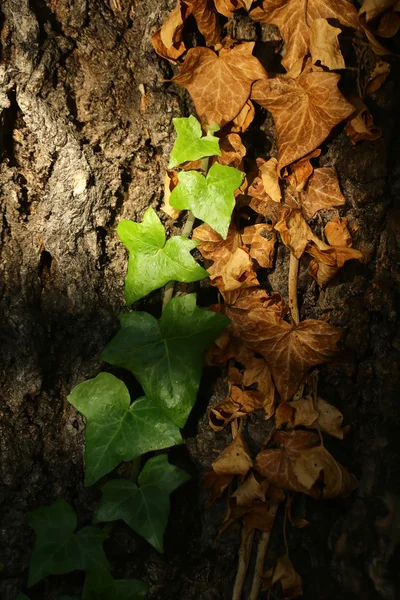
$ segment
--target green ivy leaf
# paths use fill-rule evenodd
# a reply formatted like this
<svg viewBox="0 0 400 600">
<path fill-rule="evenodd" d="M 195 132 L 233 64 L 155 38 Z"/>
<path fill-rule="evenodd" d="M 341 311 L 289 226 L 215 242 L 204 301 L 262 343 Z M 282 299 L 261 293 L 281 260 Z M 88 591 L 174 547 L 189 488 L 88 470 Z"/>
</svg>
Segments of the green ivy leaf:
<svg viewBox="0 0 400 600">
<path fill-rule="evenodd" d="M 50 574 L 59 574 L 68 573 L 75 570 L 82 570 L 87 572 L 101 568 L 110 568 L 102 547 L 103 542 L 109 536 L 103 531 L 92 526 L 84 527 L 74 534 L 77 524 L 76 513 L 70 505 L 62 499 L 58 499 L 53 505 L 46 507 L 41 507 L 28 513 L 27 518 L 30 525 L 37 535 L 30 563 L 28 586 L 31 587 Z"/>
<path fill-rule="evenodd" d="M 107 483 L 102 488 L 103 495 L 96 513 L 96 520 L 107 522 L 122 519 L 135 531 L 142 536 L 155 548 L 162 553 L 163 549 L 163 537 L 167 524 L 170 511 L 169 495 L 184 482 L 190 478 L 188 474 L 179 468 L 169 464 L 166 455 L 160 455 L 148 460 L 139 476 L 138 482 L 139 486 L 128 480 L 117 479 Z"/>
<path fill-rule="evenodd" d="M 110 574 L 106 571 L 100 571 L 92 573 L 86 577 L 83 593 L 83 600 L 141 600 L 147 597 L 148 587 L 144 582 L 134 579 L 124 580 L 114 580 Z"/>
<path fill-rule="evenodd" d="M 145 212 L 142 223 L 125 220 L 120 222 L 117 229 L 119 237 L 130 252 L 127 275 L 125 281 L 125 296 L 127 304 L 130 305 L 151 292 L 163 286 L 171 280 L 190 283 L 205 278 L 208 274 L 195 260 L 190 253 L 197 245 L 196 241 L 180 236 L 171 237 L 166 243 L 165 229 L 154 211 L 150 206 Z"/>
<path fill-rule="evenodd" d="M 242 181 L 243 173 L 236 168 L 215 163 L 210 169 L 206 177 L 197 171 L 187 171 L 178 173 L 179 183 L 172 191 L 169 202 L 174 208 L 191 210 L 195 216 L 208 224 L 225 239 L 228 231 L 235 202 L 234 193 Z"/>
<path fill-rule="evenodd" d="M 167 305 L 159 321 L 146 312 L 132 312 L 120 316 L 121 329 L 103 351 L 102 358 L 110 364 L 128 369 L 132 372 L 141 384 L 147 397 L 153 399 L 164 411 L 167 416 L 179 427 L 183 427 L 195 402 L 202 372 L 203 352 L 215 338 L 223 331 L 230 321 L 225 316 L 196 307 L 196 294 L 173 298 Z"/>
<path fill-rule="evenodd" d="M 154 401 L 147 398 L 140 398 L 131 404 L 129 393 L 124 383 L 110 373 L 101 373 L 95 378 L 84 382 L 74 388 L 68 398 L 69 402 L 86 417 L 85 486 L 92 485 L 101 477 L 108 473 L 123 461 L 132 460 L 147 452 L 166 448 L 183 443 L 178 427 L 168 418 Z"/>
<path fill-rule="evenodd" d="M 219 139 L 213 135 L 220 127 L 216 124 L 208 127 L 208 132 L 206 136 L 202 137 L 202 132 L 200 122 L 192 115 L 187 118 L 174 118 L 173 123 L 177 133 L 177 137 L 172 150 L 168 167 L 170 169 L 189 161 L 194 161 L 208 156 L 221 155 L 219 144 Z"/>
</svg>

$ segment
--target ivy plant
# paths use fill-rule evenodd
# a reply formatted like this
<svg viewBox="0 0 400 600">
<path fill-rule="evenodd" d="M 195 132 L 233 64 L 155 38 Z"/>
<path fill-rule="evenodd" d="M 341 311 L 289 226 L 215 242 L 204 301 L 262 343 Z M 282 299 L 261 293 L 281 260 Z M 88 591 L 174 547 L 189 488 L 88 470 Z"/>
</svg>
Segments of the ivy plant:
<svg viewBox="0 0 400 600">
<path fill-rule="evenodd" d="M 124 520 L 129 526 L 148 541 L 159 552 L 163 553 L 163 537 L 167 524 L 170 511 L 170 494 L 189 478 L 188 474 L 180 468 L 169 464 L 166 455 L 159 455 L 148 460 L 139 476 L 138 485 L 131 481 L 123 479 L 116 479 L 105 484 L 102 488 L 103 496 L 96 512 L 96 520 L 104 521 Z"/>
<path fill-rule="evenodd" d="M 105 570 L 90 573 L 86 578 L 83 593 L 83 600 L 141 600 L 147 597 L 148 587 L 144 582 L 134 579 L 124 580 L 117 580 L 113 579 L 109 572 Z"/>
<path fill-rule="evenodd" d="M 201 124 L 193 115 L 187 118 L 174 118 L 173 123 L 177 133 L 177 137 L 172 150 L 168 167 L 171 169 L 188 161 L 195 161 L 203 158 L 221 154 L 219 143 L 219 139 L 213 135 L 220 127 L 216 124 L 207 127 L 207 136 L 202 136 Z"/>
</svg>

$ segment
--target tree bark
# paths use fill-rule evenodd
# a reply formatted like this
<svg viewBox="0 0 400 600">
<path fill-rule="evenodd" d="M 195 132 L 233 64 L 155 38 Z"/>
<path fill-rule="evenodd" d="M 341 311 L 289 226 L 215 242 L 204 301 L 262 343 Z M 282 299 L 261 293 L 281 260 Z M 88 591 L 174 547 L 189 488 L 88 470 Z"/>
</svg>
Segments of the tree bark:
<svg viewBox="0 0 400 600">
<path fill-rule="evenodd" d="M 100 371 L 99 353 L 118 327 L 118 314 L 124 309 L 123 288 L 127 256 L 114 231 L 120 218 L 140 219 L 148 205 L 158 210 L 162 202 L 162 181 L 172 144 L 172 117 L 190 114 L 191 103 L 185 91 L 164 82 L 173 75 L 171 67 L 154 53 L 149 37 L 176 4 L 170 0 L 3 0 L 0 10 L 1 41 L 0 84 L 0 201 L 1 205 L 0 288 L 1 333 L 0 350 L 0 559 L 5 565 L 0 593 L 6 600 L 14 600 L 24 586 L 34 536 L 25 521 L 26 511 L 62 496 L 76 507 L 81 523 L 88 523 L 97 493 L 83 488 L 84 420 L 65 399 L 73 386 Z M 347 441 L 332 446 L 336 457 L 360 477 L 359 491 L 346 501 L 317 502 L 304 498 L 298 507 L 312 523 L 309 529 L 288 532 L 291 559 L 304 579 L 305 600 L 359 598 L 394 600 L 396 583 L 391 574 L 400 538 L 398 408 L 400 337 L 398 309 L 400 270 L 399 224 L 400 142 L 395 136 L 399 86 L 394 75 L 372 98 L 375 119 L 384 136 L 375 143 L 362 142 L 353 149 L 344 131 L 325 147 L 320 166 L 336 166 L 348 206 L 330 214 L 347 216 L 356 247 L 364 253 L 363 262 L 350 262 L 324 291 L 320 291 L 301 265 L 298 287 L 301 318 L 323 318 L 345 330 L 340 359 L 321 370 L 319 394 L 339 407 L 352 427 Z M 213 379 L 206 377 L 199 403 L 186 431 L 188 460 L 195 478 L 185 493 L 175 495 L 164 557 L 159 556 L 129 530 L 118 524 L 109 551 L 118 577 L 142 577 L 151 585 L 150 599 L 218 600 L 231 597 L 240 540 L 239 526 L 217 538 L 217 528 L 224 511 L 223 501 L 207 513 L 200 478 L 227 439 L 225 431 L 217 436 L 207 427 L 206 402 L 215 403 L 224 393 L 224 384 L 219 382 L 210 401 Z M 79 591 L 82 577 L 53 579 L 38 586 L 35 598 L 53 598 L 61 592 Z M 287 297 L 289 254 L 281 245 L 275 270 L 268 275 L 270 286 Z M 266 427 L 252 415 L 247 428 L 258 440 Z M 263 133 L 273 142 L 273 125 L 268 118 Z M 278 556 L 283 544 L 271 542 L 271 550 Z M 149 300 L 159 305 L 159 294 Z"/>
</svg>

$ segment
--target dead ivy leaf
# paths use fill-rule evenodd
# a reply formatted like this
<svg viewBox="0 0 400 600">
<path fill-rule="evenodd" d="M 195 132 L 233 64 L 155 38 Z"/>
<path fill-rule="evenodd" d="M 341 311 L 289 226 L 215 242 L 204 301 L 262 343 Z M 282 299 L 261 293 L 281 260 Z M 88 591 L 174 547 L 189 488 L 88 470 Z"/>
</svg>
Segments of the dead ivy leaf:
<svg viewBox="0 0 400 600">
<path fill-rule="evenodd" d="M 347 497 L 356 488 L 356 478 L 350 474 L 346 468 L 339 464 L 329 452 L 322 446 L 308 448 L 296 449 L 286 447 L 261 451 L 256 459 L 255 470 L 268 479 L 275 486 L 286 490 L 304 493 L 316 499 Z"/>
<path fill-rule="evenodd" d="M 254 355 L 247 359 L 242 358 L 245 369 L 243 377 L 243 385 L 249 387 L 256 383 L 257 389 L 262 395 L 262 407 L 265 412 L 265 419 L 269 419 L 275 412 L 275 387 L 272 379 L 271 372 L 264 358 L 256 358 Z"/>
<path fill-rule="evenodd" d="M 219 255 L 211 267 L 208 268 L 212 285 L 218 287 L 221 292 L 227 292 L 242 288 L 246 288 L 255 286 L 259 284 L 253 266 L 253 262 L 250 255 L 245 248 L 237 248 L 233 254 L 225 248 Z"/>
<path fill-rule="evenodd" d="M 209 424 L 214 431 L 220 431 L 229 423 L 234 420 L 251 413 L 257 409 L 263 408 L 264 396 L 261 392 L 248 390 L 244 391 L 235 385 L 232 385 L 228 397 L 216 406 L 210 409 L 209 420 Z"/>
<path fill-rule="evenodd" d="M 246 530 L 250 531 L 254 529 L 266 532 L 271 532 L 274 522 L 274 517 L 269 510 L 269 505 L 265 502 L 255 502 L 252 507 L 251 510 L 246 513 L 243 518 L 243 525 Z"/>
<path fill-rule="evenodd" d="M 328 209 L 337 206 L 345 205 L 346 201 L 340 189 L 338 178 L 335 169 L 330 167 L 316 168 L 310 180 L 306 192 L 302 198 L 302 210 L 307 220 L 311 219 L 315 213 L 322 209 Z"/>
<path fill-rule="evenodd" d="M 384 61 L 378 60 L 376 64 L 365 85 L 364 92 L 366 94 L 370 94 L 378 90 L 387 78 L 390 72 L 390 64 Z"/>
<path fill-rule="evenodd" d="M 247 101 L 237 116 L 232 121 L 231 131 L 234 132 L 242 133 L 247 130 L 249 126 L 252 122 L 255 115 L 255 111 L 253 103 L 249 99 Z"/>
<path fill-rule="evenodd" d="M 265 192 L 269 195 L 270 198 L 276 202 L 280 202 L 282 196 L 280 187 L 279 183 L 279 179 L 278 162 L 276 158 L 272 158 L 267 161 L 262 163 L 259 167 L 259 171 L 262 181 Z"/>
<path fill-rule="evenodd" d="M 243 484 L 239 486 L 237 490 L 233 493 L 231 497 L 236 499 L 237 506 L 250 506 L 256 501 L 265 501 L 265 493 L 262 488 L 260 484 L 255 477 L 253 472 L 251 471 L 246 479 Z"/>
<path fill-rule="evenodd" d="M 232 14 L 241 8 L 246 8 L 244 9 L 249 10 L 254 0 L 214 0 L 215 5 L 218 12 L 228 18 L 234 15 Z"/>
<path fill-rule="evenodd" d="M 244 476 L 249 471 L 253 464 L 248 447 L 241 433 L 239 432 L 233 441 L 224 450 L 212 464 L 212 466 L 215 472 L 221 475 L 239 475 Z"/>
<path fill-rule="evenodd" d="M 197 248 L 205 259 L 216 260 L 224 250 L 228 250 L 230 253 L 234 253 L 239 246 L 241 246 L 241 237 L 235 225 L 231 224 L 226 239 L 224 240 L 221 235 L 214 230 L 209 225 L 205 223 L 194 229 L 192 237 L 198 244 Z"/>
<path fill-rule="evenodd" d="M 382 15 L 379 24 L 377 28 L 377 36 L 388 38 L 392 37 L 398 33 L 400 26 L 400 18 L 395 11 L 397 6 L 400 12 L 400 5 L 397 1 L 397 4 L 393 8 L 393 10 L 391 10 Z"/>
<path fill-rule="evenodd" d="M 302 579 L 296 571 L 287 555 L 282 555 L 277 561 L 273 570 L 271 568 L 263 577 L 263 582 L 262 591 L 266 591 L 278 582 L 280 583 L 285 600 L 295 600 L 303 595 Z"/>
<path fill-rule="evenodd" d="M 314 20 L 319 19 L 337 19 L 342 25 L 357 29 L 359 25 L 356 10 L 352 2 L 345 0 L 310 0 L 305 4 L 303 0 L 264 0 L 262 7 L 256 8 L 249 14 L 254 21 L 271 23 L 278 26 L 286 45 L 286 52 L 282 63 L 287 71 L 291 71 L 295 77 L 300 73 L 304 57 L 309 53 L 310 29 Z"/>
<path fill-rule="evenodd" d="M 296 209 L 293 209 L 289 211 L 288 215 L 276 224 L 275 228 L 280 234 L 283 242 L 291 251 L 297 259 L 299 259 L 311 241 L 318 247 L 322 249 L 329 248 L 314 234 L 302 215 L 300 210 Z"/>
<path fill-rule="evenodd" d="M 321 288 L 325 288 L 329 282 L 337 273 L 346 261 L 354 259 L 362 259 L 362 253 L 355 249 L 349 247 L 331 246 L 326 249 L 321 250 L 312 243 L 311 242 L 307 248 L 307 253 L 314 257 L 313 258 L 309 265 L 309 273 L 314 277 Z"/>
<path fill-rule="evenodd" d="M 232 482 L 233 478 L 233 475 L 219 475 L 213 471 L 205 473 L 204 477 L 203 482 L 205 489 L 209 490 L 209 499 L 206 508 L 208 509 L 212 507 L 216 499 L 221 498 L 223 494 Z"/>
<path fill-rule="evenodd" d="M 242 240 L 245 245 L 249 247 L 250 256 L 257 261 L 260 266 L 266 268 L 272 268 L 275 250 L 276 236 L 273 230 L 273 226 L 266 224 L 256 224 L 256 225 L 245 227 L 242 233 Z"/>
<path fill-rule="evenodd" d="M 359 14 L 361 15 L 365 14 L 366 23 L 370 21 L 377 17 L 387 10 L 398 4 L 398 0 L 364 0 L 362 7 L 360 9 Z"/>
<path fill-rule="evenodd" d="M 357 111 L 356 115 L 347 123 L 345 130 L 348 136 L 350 137 L 352 145 L 356 145 L 360 141 L 365 140 L 374 141 L 382 135 L 382 130 L 374 125 L 373 118 L 366 106 L 360 98 L 352 98 L 352 101 Z"/>
<path fill-rule="evenodd" d="M 182 39 L 182 32 L 185 20 L 191 14 L 191 7 L 183 0 L 178 0 L 177 5 L 163 24 L 161 28 L 152 35 L 151 40 L 154 48 L 157 53 L 171 62 L 176 63 L 178 58 L 187 50 Z"/>
<path fill-rule="evenodd" d="M 200 119 L 204 125 L 209 125 L 215 122 L 221 127 L 236 117 L 240 112 L 248 100 L 253 82 L 267 76 L 261 64 L 252 54 L 255 42 L 241 42 L 230 48 L 222 48 L 218 55 L 209 48 L 199 47 L 193 48 L 188 51 L 184 64 L 180 68 L 180 74 L 171 80 L 184 87 L 189 91 Z"/>
<path fill-rule="evenodd" d="M 320 320 L 306 320 L 294 327 L 285 321 L 273 310 L 255 309 L 247 313 L 241 314 L 231 309 L 226 311 L 226 315 L 232 319 L 232 323 L 237 335 L 243 339 L 244 343 L 264 357 L 271 371 L 273 379 L 282 401 L 289 400 L 297 391 L 308 371 L 314 366 L 330 361 L 337 352 L 336 344 L 341 337 L 342 331 Z"/>
<path fill-rule="evenodd" d="M 338 36 L 341 32 L 341 29 L 330 25 L 326 19 L 319 18 L 312 21 L 309 32 L 310 38 L 310 51 L 313 64 L 318 62 L 330 70 L 345 69 L 345 62 L 339 46 Z"/>
<path fill-rule="evenodd" d="M 303 518 L 293 515 L 293 497 L 291 496 L 286 498 L 286 503 L 285 508 L 287 512 L 287 515 L 292 525 L 296 528 L 301 529 L 310 525 L 310 522 Z"/>
<path fill-rule="evenodd" d="M 171 206 L 169 200 L 172 190 L 178 185 L 179 181 L 176 172 L 167 170 L 164 176 L 164 202 L 162 206 L 161 205 L 161 210 L 169 216 L 175 221 L 178 219 L 182 211 Z"/>
<path fill-rule="evenodd" d="M 207 46 L 215 46 L 221 41 L 221 27 L 219 21 L 218 13 L 216 12 L 213 0 L 185 0 L 191 8 L 199 30 L 205 40 Z"/>
<path fill-rule="evenodd" d="M 347 226 L 347 218 L 334 218 L 325 225 L 324 232 L 325 236 L 327 239 L 329 244 L 333 246 L 345 246 L 352 247 L 352 240 L 350 232 Z"/>
<path fill-rule="evenodd" d="M 216 161 L 223 165 L 235 167 L 240 170 L 243 170 L 243 159 L 246 154 L 246 149 L 241 140 L 240 136 L 234 133 L 231 133 L 220 140 L 221 157 L 216 157 Z"/>
<path fill-rule="evenodd" d="M 321 153 L 321 149 L 316 149 L 301 159 L 297 161 L 291 165 L 292 174 L 289 176 L 289 180 L 293 188 L 297 191 L 302 191 L 308 182 L 309 179 L 313 173 L 314 169 L 310 161 L 313 158 L 319 157 Z M 286 204 L 286 197 L 285 202 Z"/>
<path fill-rule="evenodd" d="M 337 87 L 340 76 L 334 73 L 322 72 L 306 72 L 295 80 L 286 76 L 278 76 L 272 79 L 261 79 L 253 85 L 251 98 L 271 112 L 275 122 L 279 155 L 279 165 L 280 171 L 284 167 L 305 156 L 315 149 L 326 139 L 332 128 L 345 119 L 354 111 L 354 107 L 346 100 Z"/>
<path fill-rule="evenodd" d="M 343 416 L 338 409 L 321 398 L 317 398 L 316 402 L 309 396 L 295 401 L 283 403 L 278 406 L 275 413 L 276 421 L 276 427 L 279 428 L 284 424 L 290 428 L 301 426 L 314 428 L 340 439 L 344 437 L 342 428 Z"/>
</svg>

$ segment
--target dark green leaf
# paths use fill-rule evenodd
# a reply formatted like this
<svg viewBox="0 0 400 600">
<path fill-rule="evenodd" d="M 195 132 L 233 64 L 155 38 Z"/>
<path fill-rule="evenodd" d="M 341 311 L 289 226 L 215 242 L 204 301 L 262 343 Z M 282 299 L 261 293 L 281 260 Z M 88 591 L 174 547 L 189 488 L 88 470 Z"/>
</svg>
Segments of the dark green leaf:
<svg viewBox="0 0 400 600">
<path fill-rule="evenodd" d="M 100 521 L 111 521 L 122 519 L 133 529 L 144 538 L 160 552 L 163 552 L 163 537 L 167 524 L 170 511 L 170 505 L 169 494 L 188 479 L 189 475 L 185 471 L 169 464 L 166 455 L 161 455 L 148 460 L 139 477 L 139 487 L 131 481 L 119 479 L 106 483 L 102 489 L 103 495 L 96 513 L 96 518 Z"/>
<path fill-rule="evenodd" d="M 225 239 L 230 225 L 232 212 L 235 205 L 234 193 L 241 184 L 243 176 L 242 172 L 233 167 L 225 166 L 215 163 L 210 169 L 206 177 L 194 170 L 178 173 L 179 183 L 172 191 L 169 202 L 174 208 L 191 210 L 195 216 L 208 224 Z"/>
<path fill-rule="evenodd" d="M 167 305 L 159 321 L 146 312 L 133 312 L 120 316 L 121 329 L 106 347 L 102 356 L 107 363 L 129 369 L 140 382 L 147 397 L 152 399 L 161 406 L 165 413 L 178 427 L 183 427 L 195 402 L 202 372 L 203 353 L 212 341 L 223 331 L 230 321 L 222 315 L 198 308 L 195 293 L 189 295 L 173 298 Z"/>
<path fill-rule="evenodd" d="M 131 460 L 149 451 L 162 449 L 183 443 L 178 427 L 168 418 L 154 401 L 147 398 L 138 399 L 131 406 L 129 393 L 124 383 L 111 374 L 101 373 L 95 378 L 84 382 L 74 388 L 68 398 L 69 402 L 86 417 L 85 485 L 91 485 L 123 461 Z"/>
<path fill-rule="evenodd" d="M 92 573 L 86 577 L 83 594 L 83 600 L 141 600 L 147 597 L 148 587 L 144 582 L 134 579 L 120 580 L 114 580 L 110 574 L 106 571 L 100 571 Z"/>
<path fill-rule="evenodd" d="M 75 570 L 82 570 L 88 572 L 95 569 L 103 568 L 108 569 L 110 566 L 104 553 L 102 545 L 107 536 L 102 530 L 91 526 L 85 527 L 75 533 L 77 522 L 76 513 L 69 504 L 62 499 L 58 499 L 54 504 L 48 507 L 41 507 L 27 514 L 27 518 L 30 525 L 34 530 L 37 536 L 31 558 L 28 585 L 32 586 L 50 574 L 59 574 L 68 573 Z"/>
<path fill-rule="evenodd" d="M 168 168 L 173 168 L 188 161 L 194 161 L 202 158 L 221 154 L 219 146 L 219 139 L 212 134 L 219 129 L 218 124 L 213 127 L 208 127 L 208 132 L 206 136 L 202 137 L 202 132 L 200 123 L 193 115 L 186 118 L 174 118 L 173 121 L 177 134 L 177 138 L 172 151 Z"/>
<path fill-rule="evenodd" d="M 178 236 L 170 238 L 167 242 L 164 227 L 154 211 L 150 206 L 145 212 L 142 223 L 124 220 L 119 223 L 117 231 L 121 240 L 130 252 L 127 275 L 125 281 L 125 297 L 128 305 L 132 304 L 149 293 L 163 286 L 170 281 L 193 282 L 205 278 L 208 274 L 195 260 L 189 252 L 197 246 L 196 242 L 187 238 Z"/>
</svg>

